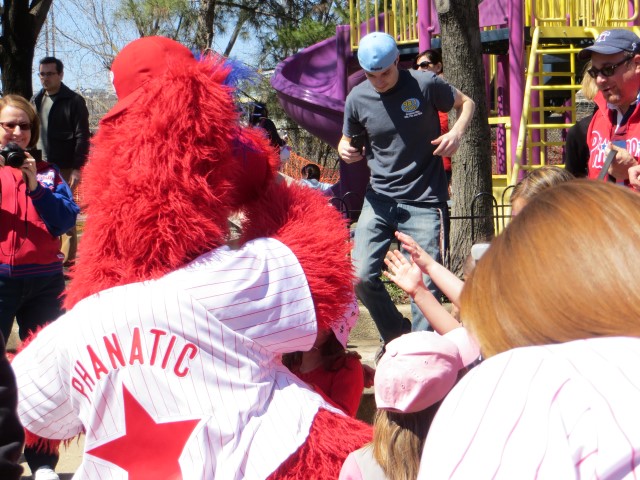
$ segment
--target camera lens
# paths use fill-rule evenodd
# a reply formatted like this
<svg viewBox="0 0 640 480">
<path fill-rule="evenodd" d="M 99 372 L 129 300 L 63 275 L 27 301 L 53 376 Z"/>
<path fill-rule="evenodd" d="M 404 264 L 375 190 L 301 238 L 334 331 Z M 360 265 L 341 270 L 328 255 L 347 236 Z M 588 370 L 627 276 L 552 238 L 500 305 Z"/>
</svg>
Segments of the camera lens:
<svg viewBox="0 0 640 480">
<path fill-rule="evenodd" d="M 5 159 L 5 166 L 16 168 L 20 168 L 23 164 L 26 157 L 24 150 L 21 147 L 14 143 L 9 143 L 0 151 L 0 155 Z"/>
</svg>

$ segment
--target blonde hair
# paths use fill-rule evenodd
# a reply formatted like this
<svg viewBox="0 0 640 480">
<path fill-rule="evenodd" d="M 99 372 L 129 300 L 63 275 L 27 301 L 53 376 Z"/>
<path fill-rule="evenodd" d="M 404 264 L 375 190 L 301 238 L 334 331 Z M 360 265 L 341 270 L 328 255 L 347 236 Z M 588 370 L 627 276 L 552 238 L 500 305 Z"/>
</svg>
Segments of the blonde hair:
<svg viewBox="0 0 640 480">
<path fill-rule="evenodd" d="M 585 66 L 583 70 L 583 74 L 581 84 L 581 91 L 586 99 L 593 102 L 595 97 L 598 92 L 598 88 L 595 79 L 590 76 L 587 72 L 592 66 L 591 60 L 589 60 Z"/>
<path fill-rule="evenodd" d="M 466 283 L 461 296 L 461 315 L 466 327 L 477 337 L 485 358 L 519 346 L 550 344 L 601 336 L 640 336 L 640 271 L 629 263 L 637 256 L 640 233 L 640 195 L 606 182 L 577 180 L 552 187 L 531 201 L 527 206 L 493 242 Z"/>
<path fill-rule="evenodd" d="M 543 166 L 530 171 L 514 188 L 509 199 L 512 204 L 517 200 L 528 202 L 536 195 L 540 192 L 552 186 L 574 179 L 574 175 L 562 168 L 555 166 Z"/>
<path fill-rule="evenodd" d="M 40 131 L 40 123 L 39 118 L 32 104 L 25 98 L 19 95 L 13 94 L 8 94 L 0 98 L 0 113 L 7 105 L 23 111 L 27 114 L 31 126 L 30 129 L 31 136 L 27 148 L 33 148 L 38 142 Z"/>
<path fill-rule="evenodd" d="M 418 474 L 423 447 L 429 428 L 441 402 L 439 402 L 419 412 L 407 413 L 392 412 L 384 409 L 378 409 L 374 420 L 373 455 L 389 480 L 415 480 Z"/>
</svg>

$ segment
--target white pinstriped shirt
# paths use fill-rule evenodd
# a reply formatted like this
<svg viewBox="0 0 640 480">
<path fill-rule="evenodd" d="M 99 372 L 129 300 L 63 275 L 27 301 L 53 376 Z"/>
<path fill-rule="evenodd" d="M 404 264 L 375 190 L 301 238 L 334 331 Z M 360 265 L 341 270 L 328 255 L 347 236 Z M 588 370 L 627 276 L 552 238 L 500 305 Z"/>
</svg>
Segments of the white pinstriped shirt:
<svg viewBox="0 0 640 480">
<path fill-rule="evenodd" d="M 224 246 L 197 259 L 189 265 L 158 280 L 113 288 L 89 297 L 44 330 L 13 362 L 19 385 L 19 414 L 27 430 L 46 438 L 69 439 L 86 430 L 85 455 L 74 479 L 174 478 L 193 479 L 263 479 L 271 473 L 306 440 L 314 416 L 321 407 L 337 412 L 281 365 L 279 353 L 310 349 L 316 337 L 315 313 L 307 281 L 297 259 L 285 245 L 273 239 L 257 239 L 235 252 Z"/>
<path fill-rule="evenodd" d="M 589 339 L 554 345 L 530 347 L 515 349 L 490 358 L 467 374 L 444 401 L 429 432 L 422 458 L 419 479 L 611 479 L 634 479 L 640 476 L 640 339 L 623 337 Z"/>
</svg>

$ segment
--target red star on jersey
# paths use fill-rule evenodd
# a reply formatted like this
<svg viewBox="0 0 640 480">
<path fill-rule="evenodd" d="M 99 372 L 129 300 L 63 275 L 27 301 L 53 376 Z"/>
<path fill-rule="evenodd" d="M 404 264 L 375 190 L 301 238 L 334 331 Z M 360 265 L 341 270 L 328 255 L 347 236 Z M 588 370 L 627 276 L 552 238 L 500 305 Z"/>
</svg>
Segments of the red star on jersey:
<svg viewBox="0 0 640 480">
<path fill-rule="evenodd" d="M 128 472 L 128 480 L 151 480 L 164 479 L 179 480 L 183 478 L 178 460 L 188 439 L 200 420 L 190 420 L 161 423 L 157 423 L 127 389 L 123 386 L 124 411 L 126 431 L 125 435 L 87 451 L 87 453 L 117 465 Z"/>
</svg>

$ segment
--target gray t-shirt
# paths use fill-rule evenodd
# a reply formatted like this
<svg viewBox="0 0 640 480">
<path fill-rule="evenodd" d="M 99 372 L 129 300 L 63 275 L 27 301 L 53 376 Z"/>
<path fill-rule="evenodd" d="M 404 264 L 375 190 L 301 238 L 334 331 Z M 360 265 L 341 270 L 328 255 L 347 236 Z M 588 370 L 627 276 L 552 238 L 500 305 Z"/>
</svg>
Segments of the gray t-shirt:
<svg viewBox="0 0 640 480">
<path fill-rule="evenodd" d="M 367 131 L 366 158 L 371 172 L 370 185 L 374 191 L 400 201 L 434 203 L 445 202 L 448 198 L 446 177 L 441 158 L 432 156 L 435 148 L 430 142 L 440 135 L 439 111 L 448 112 L 454 105 L 454 91 L 452 87 L 432 73 L 412 70 L 400 70 L 397 84 L 389 92 L 377 93 L 369 81 L 365 81 L 352 89 L 346 100 L 343 130 L 344 135 L 349 137 Z"/>
</svg>

